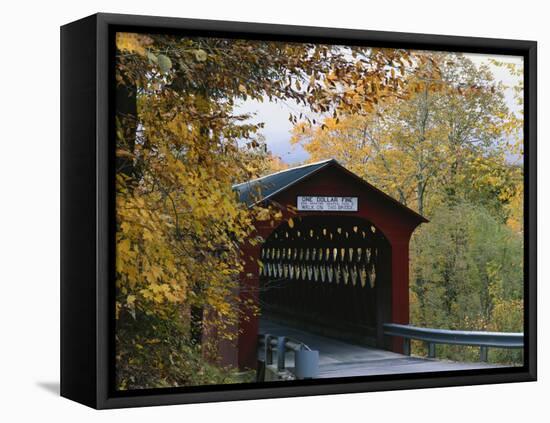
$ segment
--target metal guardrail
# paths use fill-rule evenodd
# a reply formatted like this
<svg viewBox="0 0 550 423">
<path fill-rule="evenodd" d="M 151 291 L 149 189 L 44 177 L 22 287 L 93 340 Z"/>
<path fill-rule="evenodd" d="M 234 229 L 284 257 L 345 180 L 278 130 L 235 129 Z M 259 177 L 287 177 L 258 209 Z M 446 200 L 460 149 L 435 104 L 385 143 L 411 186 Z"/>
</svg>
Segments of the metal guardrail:
<svg viewBox="0 0 550 423">
<path fill-rule="evenodd" d="M 503 348 L 524 348 L 524 338 L 523 333 L 510 333 L 471 331 L 448 330 L 428 328 L 423 328 L 407 325 L 388 323 L 384 325 L 384 335 L 402 337 L 404 354 L 410 355 L 410 343 L 411 339 L 423 341 L 428 345 L 428 358 L 435 358 L 436 354 L 436 344 L 442 344 L 480 346 L 480 361 L 488 362 L 488 347 Z"/>
<path fill-rule="evenodd" d="M 297 340 L 284 336 L 276 336 L 268 334 L 259 334 L 258 345 L 264 347 L 264 354 L 262 362 L 263 369 L 261 370 L 265 371 L 265 366 L 273 364 L 273 352 L 276 351 L 277 363 L 277 371 L 285 371 L 286 352 L 294 352 L 295 356 L 295 361 L 294 374 L 297 379 L 307 379 L 312 378 L 318 375 L 319 352 L 311 349 L 305 344 Z M 259 371 L 259 379 L 263 379 L 262 371 Z"/>
</svg>

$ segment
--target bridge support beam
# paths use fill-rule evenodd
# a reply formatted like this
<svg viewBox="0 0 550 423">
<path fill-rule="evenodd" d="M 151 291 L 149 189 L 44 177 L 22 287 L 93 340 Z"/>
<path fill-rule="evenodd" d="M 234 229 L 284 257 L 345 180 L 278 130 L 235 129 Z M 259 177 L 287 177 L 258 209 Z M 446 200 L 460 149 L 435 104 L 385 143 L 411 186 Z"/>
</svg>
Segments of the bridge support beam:
<svg viewBox="0 0 550 423">
<path fill-rule="evenodd" d="M 245 262 L 244 268 L 241 275 L 240 292 L 239 294 L 241 302 L 238 339 L 238 359 L 237 366 L 241 369 L 255 369 L 257 365 L 257 336 L 259 329 L 259 320 L 255 308 L 259 303 L 259 267 L 257 259 L 259 257 L 261 245 L 253 246 L 249 244 L 243 248 L 243 258 Z"/>
</svg>

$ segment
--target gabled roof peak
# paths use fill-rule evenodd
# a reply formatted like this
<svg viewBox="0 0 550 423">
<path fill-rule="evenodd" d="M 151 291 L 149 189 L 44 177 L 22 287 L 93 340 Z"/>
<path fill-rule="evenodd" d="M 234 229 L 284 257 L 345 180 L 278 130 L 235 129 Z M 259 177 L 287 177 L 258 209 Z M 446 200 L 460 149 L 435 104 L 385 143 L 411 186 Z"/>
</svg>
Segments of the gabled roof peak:
<svg viewBox="0 0 550 423">
<path fill-rule="evenodd" d="M 233 189 L 237 191 L 239 195 L 239 200 L 245 203 L 250 207 L 265 201 L 282 192 L 301 181 L 326 168 L 334 166 L 364 185 L 369 189 L 376 192 L 390 201 L 397 207 L 413 216 L 421 222 L 429 222 L 426 218 L 409 208 L 392 197 L 369 183 L 359 176 L 349 170 L 342 165 L 334 158 L 330 158 L 320 161 L 302 165 L 280 171 L 258 178 L 249 181 L 234 185 Z"/>
<path fill-rule="evenodd" d="M 285 169 L 257 178 L 241 183 L 233 185 L 233 189 L 243 185 L 256 183 L 266 178 L 269 178 L 287 172 L 295 171 L 301 169 L 307 168 L 312 166 L 316 166 L 330 162 L 337 162 L 337 160 L 333 158 L 329 158 L 331 159 L 327 159 L 312 163 L 305 164 Z"/>
</svg>

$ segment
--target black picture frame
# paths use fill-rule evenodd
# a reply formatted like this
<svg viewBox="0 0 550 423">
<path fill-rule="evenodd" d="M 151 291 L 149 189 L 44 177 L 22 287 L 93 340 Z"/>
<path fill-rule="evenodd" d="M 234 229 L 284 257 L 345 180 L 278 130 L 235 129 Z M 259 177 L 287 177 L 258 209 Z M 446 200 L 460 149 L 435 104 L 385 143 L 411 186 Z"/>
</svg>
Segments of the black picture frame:
<svg viewBox="0 0 550 423">
<path fill-rule="evenodd" d="M 313 395 L 531 381 L 537 378 L 536 248 L 537 228 L 536 220 L 537 44 L 533 41 L 495 39 L 249 23 L 110 14 L 99 13 L 61 27 L 61 396 L 98 409 Z M 417 374 L 393 375 L 232 385 L 116 392 L 112 389 L 113 365 L 113 278 L 114 236 L 113 170 L 114 150 L 112 136 L 113 85 L 112 64 L 115 32 L 131 30 L 212 36 L 367 45 L 385 47 L 516 55 L 524 57 L 525 117 L 525 249 L 525 291 L 524 366 L 518 367 Z"/>
</svg>

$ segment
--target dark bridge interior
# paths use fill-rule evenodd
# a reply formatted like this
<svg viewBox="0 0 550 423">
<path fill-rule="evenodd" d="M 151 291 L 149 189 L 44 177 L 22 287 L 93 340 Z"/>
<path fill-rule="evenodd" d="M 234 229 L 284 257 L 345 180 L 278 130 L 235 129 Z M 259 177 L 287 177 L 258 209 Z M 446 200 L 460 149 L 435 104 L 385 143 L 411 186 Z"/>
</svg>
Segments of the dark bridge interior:
<svg viewBox="0 0 550 423">
<path fill-rule="evenodd" d="M 280 321 L 324 335 L 372 346 L 386 347 L 382 333 L 382 324 L 391 319 L 391 247 L 382 233 L 369 222 L 363 219 L 349 216 L 324 215 L 296 217 L 291 224 L 281 224 L 265 242 L 261 251 L 260 288 L 260 306 L 264 318 Z"/>
</svg>

